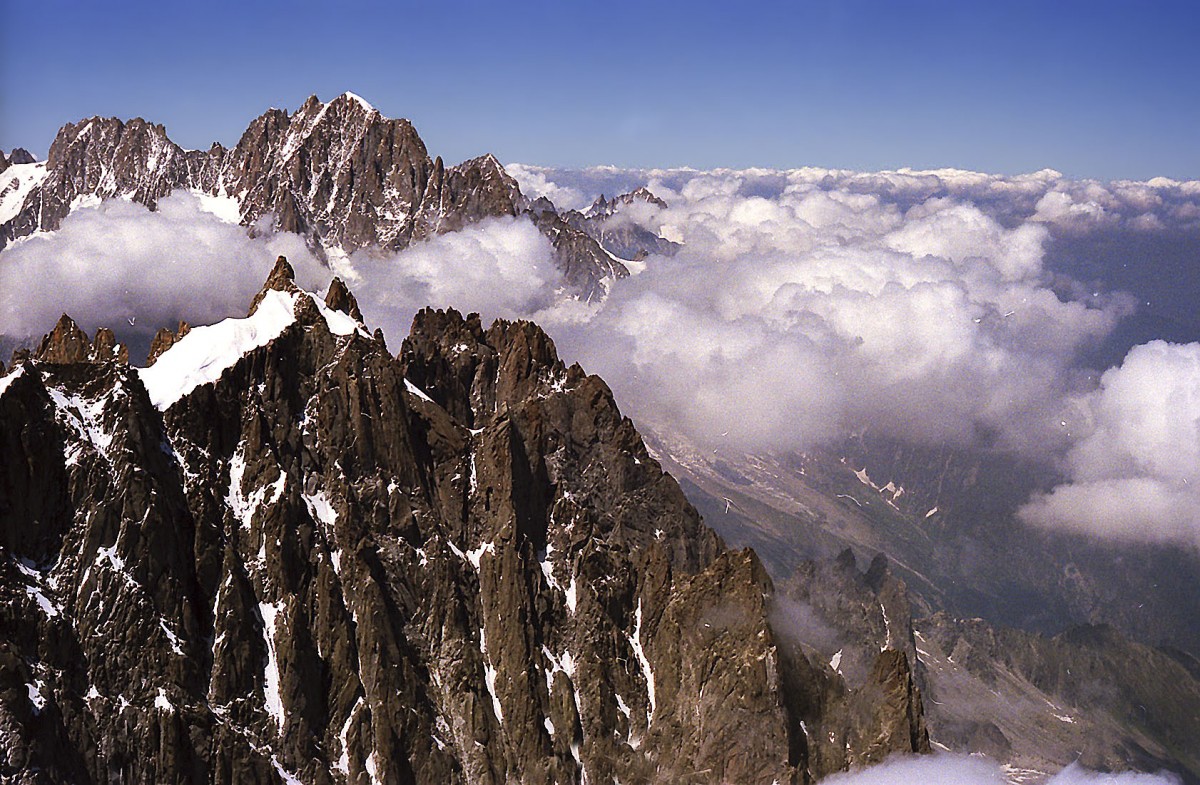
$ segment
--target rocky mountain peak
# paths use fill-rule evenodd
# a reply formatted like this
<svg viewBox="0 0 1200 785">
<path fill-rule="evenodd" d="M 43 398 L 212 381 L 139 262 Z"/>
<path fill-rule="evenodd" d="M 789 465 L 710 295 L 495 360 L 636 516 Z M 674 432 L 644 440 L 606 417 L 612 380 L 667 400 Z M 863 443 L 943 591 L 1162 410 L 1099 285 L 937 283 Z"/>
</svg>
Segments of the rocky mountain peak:
<svg viewBox="0 0 1200 785">
<path fill-rule="evenodd" d="M 386 118 L 359 96 L 345 92 L 326 103 L 313 95 L 293 114 L 273 108 L 252 121 L 232 150 L 215 143 L 208 151 L 184 150 L 170 140 L 162 126 L 143 121 L 95 117 L 64 125 L 52 144 L 44 175 L 30 185 L 15 213 L 0 225 L 0 245 L 33 232 L 55 230 L 81 197 L 128 198 L 154 209 L 158 201 L 179 187 L 237 201 L 239 221 L 249 226 L 269 214 L 276 229 L 303 234 L 319 255 L 331 247 L 348 253 L 368 246 L 391 252 L 441 233 L 456 231 L 487 218 L 523 216 L 528 206 L 518 184 L 490 153 L 451 167 L 432 157 L 409 120 Z M 604 296 L 603 282 L 628 272 L 581 230 L 543 212 L 528 216 L 553 242 L 555 257 L 569 294 L 588 300 Z"/>
<path fill-rule="evenodd" d="M 112 330 L 107 328 L 99 328 L 93 342 L 71 317 L 64 313 L 50 332 L 45 335 L 32 355 L 32 359 L 42 362 L 60 364 L 116 362 L 128 364 L 128 351 L 126 347 L 118 343 Z"/>
<path fill-rule="evenodd" d="M 633 191 L 617 197 L 616 201 L 626 204 L 631 204 L 635 202 L 643 202 L 651 204 L 662 209 L 666 209 L 668 205 L 665 201 L 658 197 L 646 187 L 639 187 Z"/>
<path fill-rule="evenodd" d="M 334 277 L 325 298 L 325 304 L 331 309 L 343 312 L 359 322 L 363 322 L 364 320 L 356 299 L 340 277 Z"/>
<path fill-rule="evenodd" d="M 66 364 L 85 361 L 89 358 L 91 347 L 90 339 L 65 312 L 51 331 L 42 340 L 34 354 L 34 358 L 41 361 Z"/>
<path fill-rule="evenodd" d="M 18 148 L 13 149 L 8 156 L 8 162 L 13 165 L 27 164 L 36 163 L 36 157 L 31 153 L 23 148 Z"/>
<path fill-rule="evenodd" d="M 633 191 L 619 195 L 610 200 L 602 193 L 585 212 L 585 216 L 591 218 L 612 216 L 618 212 L 621 206 L 626 206 L 638 203 L 650 204 L 662 209 L 667 209 L 667 203 L 655 195 L 647 187 L 639 187 Z"/>
<path fill-rule="evenodd" d="M 667 204 L 644 187 L 608 200 L 602 193 L 584 213 L 574 210 L 565 212 L 560 220 L 569 226 L 589 236 L 610 256 L 617 260 L 640 261 L 650 255 L 673 255 L 681 247 L 639 223 L 633 215 L 623 212 L 623 208 L 640 203 L 650 204 L 658 208 L 665 208 Z"/>
<path fill-rule="evenodd" d="M 292 293 L 299 293 L 300 289 L 296 286 L 294 269 L 284 256 L 279 256 L 276 261 L 263 286 L 253 299 L 250 305 L 248 316 L 253 315 L 268 292 L 273 291 Z"/>
<path fill-rule="evenodd" d="M 349 91 L 345 91 L 330 102 L 331 106 L 335 105 L 349 109 L 352 108 L 357 111 L 360 111 L 367 115 L 376 114 L 380 114 L 376 108 L 365 99 L 358 95 Z"/>
<path fill-rule="evenodd" d="M 123 781 L 540 783 L 549 782 L 802 782 L 890 750 L 921 748 L 906 655 L 884 657 L 846 699 L 846 686 L 816 658 L 782 645 L 771 620 L 775 588 L 754 552 L 727 550 L 652 456 L 603 381 L 561 361 L 547 333 L 525 320 L 483 326 L 477 315 L 427 309 L 418 314 L 397 358 L 350 317 L 354 298 L 341 282 L 332 283 L 326 305 L 297 289 L 290 264 L 279 258 L 248 318 L 192 329 L 160 353 L 153 367 L 35 362 L 10 373 L 0 391 L 0 515 L 0 686 L 0 747 L 20 771 L 44 771 L 49 781 L 93 781 L 118 771 Z M 83 351 L 87 337 L 64 319 L 49 344 Z"/>
</svg>

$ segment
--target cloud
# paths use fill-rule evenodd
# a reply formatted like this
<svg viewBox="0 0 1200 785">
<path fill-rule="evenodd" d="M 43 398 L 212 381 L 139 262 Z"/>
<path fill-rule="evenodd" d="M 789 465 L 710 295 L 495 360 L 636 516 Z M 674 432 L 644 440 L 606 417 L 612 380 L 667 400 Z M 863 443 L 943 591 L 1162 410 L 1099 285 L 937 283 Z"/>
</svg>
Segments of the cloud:
<svg viewBox="0 0 1200 785">
<path fill-rule="evenodd" d="M 0 260 L 0 334 L 12 340 L 36 339 L 50 330 L 61 313 L 67 312 L 89 332 L 106 325 L 143 353 L 156 329 L 185 320 L 194 325 L 209 324 L 231 316 L 243 316 L 278 255 L 285 255 L 296 270 L 298 284 L 311 291 L 324 291 L 335 273 L 345 276 L 355 290 L 367 322 L 398 338 L 407 335 L 414 312 L 427 304 L 480 312 L 486 319 L 531 316 L 556 303 L 557 276 L 548 242 L 528 221 L 506 218 L 490 220 L 412 247 L 396 255 L 361 251 L 329 268 L 316 259 L 298 234 L 269 232 L 270 221 L 260 221 L 251 238 L 244 227 L 219 219 L 200 198 L 183 190 L 159 201 L 156 212 L 127 200 L 110 200 L 71 212 L 58 231 L 29 237 L 6 248 Z"/>
<path fill-rule="evenodd" d="M 1000 768 L 991 760 L 981 757 L 944 754 L 925 756 L 892 756 L 883 763 L 849 772 L 832 775 L 821 780 L 826 785 L 1003 785 L 1006 781 Z"/>
<path fill-rule="evenodd" d="M 551 194 L 561 188 L 566 206 L 575 207 L 588 204 L 601 193 L 611 196 L 651 183 L 651 188 L 680 192 L 690 181 L 709 178 L 738 179 L 740 194 L 775 199 L 785 191 L 866 195 L 904 211 L 933 199 L 946 198 L 974 205 L 1007 227 L 1026 221 L 1040 222 L 1058 231 L 1089 231 L 1103 224 L 1133 228 L 1200 228 L 1200 181 L 1179 181 L 1161 177 L 1146 181 L 1118 181 L 1072 180 L 1051 169 L 1011 176 L 950 169 L 868 172 L 810 167 L 787 170 L 756 169 L 703 171 L 687 168 L 659 169 L 623 169 L 609 166 L 569 169 L 513 164 L 507 167 L 531 196 L 546 195 L 558 203 Z"/>
<path fill-rule="evenodd" d="M 1008 781 L 1002 768 L 990 759 L 973 755 L 935 754 L 924 756 L 892 756 L 881 764 L 827 777 L 820 781 L 825 785 L 1003 785 Z M 1135 772 L 1105 773 L 1093 772 L 1073 763 L 1046 781 L 1046 785 L 1180 785 L 1181 781 L 1177 775 L 1166 772 L 1152 774 Z"/>
<path fill-rule="evenodd" d="M 589 206 L 592 200 L 580 191 L 568 185 L 558 184 L 546 178 L 546 169 L 515 163 L 505 165 L 506 171 L 521 183 L 522 193 L 531 199 L 546 197 L 560 209 L 573 209 L 582 210 Z"/>
<path fill-rule="evenodd" d="M 651 179 L 649 186 L 671 206 L 643 220 L 649 228 L 674 232 L 685 245 L 673 258 L 649 258 L 644 272 L 618 284 L 585 325 L 551 325 L 559 346 L 609 381 L 637 416 L 656 425 L 680 430 L 697 441 L 751 450 L 806 447 L 863 426 L 921 442 L 971 443 L 982 435 L 1003 446 L 1042 452 L 1064 446 L 1064 404 L 1077 383 L 1077 355 L 1102 340 L 1132 307 L 1123 296 L 1065 300 L 1052 289 L 1043 262 L 1046 227 L 1032 222 L 1008 228 L 973 204 L 942 196 L 903 209 L 877 195 L 803 187 L 779 172 L 691 173 L 677 192 L 664 181 Z"/>
<path fill-rule="evenodd" d="M 551 244 L 528 220 L 505 217 L 485 220 L 457 232 L 437 236 L 428 241 L 417 243 L 398 253 L 383 255 L 367 250 L 358 251 L 342 262 L 334 262 L 334 271 L 344 276 L 356 295 L 365 319 L 373 327 L 381 327 L 387 336 L 399 339 L 407 335 L 415 312 L 424 306 L 453 307 L 464 313 L 477 312 L 487 321 L 499 318 L 513 319 L 534 317 L 558 305 L 561 278 L 553 262 Z"/>
<path fill-rule="evenodd" d="M 277 255 L 286 255 L 296 268 L 300 284 L 315 288 L 329 283 L 301 238 L 292 234 L 267 234 L 250 240 L 244 227 L 225 222 L 201 208 L 200 200 L 186 191 L 178 191 L 160 201 L 156 212 L 126 200 L 111 200 L 72 212 L 56 232 L 31 236 L 5 249 L 0 260 L 0 333 L 14 338 L 39 337 L 50 330 L 61 313 L 67 312 L 89 332 L 100 326 L 114 327 L 125 340 L 145 343 L 157 328 L 184 319 L 194 324 L 208 324 L 231 315 L 244 315 L 251 297 L 259 290 Z"/>
<path fill-rule="evenodd" d="M 1086 432 L 1071 446 L 1066 459 L 1068 482 L 1034 499 L 1022 509 L 1022 516 L 1030 522 L 1105 535 L 1126 540 L 1156 540 L 1200 547 L 1200 344 L 1174 344 L 1156 341 L 1133 348 L 1120 366 L 1104 372 L 1098 388 L 1080 403 L 1090 419 Z"/>
<path fill-rule="evenodd" d="M 676 257 L 647 259 L 644 271 L 614 286 L 608 301 L 575 324 L 549 324 L 561 350 L 610 382 L 623 406 L 643 423 L 715 448 L 798 450 L 861 429 L 920 443 L 998 446 L 1062 467 L 1068 481 L 1025 506 L 1025 521 L 1111 537 L 1196 545 L 1200 493 L 1188 483 L 1200 474 L 1200 407 L 1190 359 L 1200 346 L 1135 345 L 1119 369 L 1089 369 L 1087 357 L 1123 355 L 1106 344 L 1136 309 L 1133 295 L 1104 289 L 1105 275 L 1136 285 L 1158 280 L 1151 319 L 1180 307 L 1161 284 L 1164 275 L 1175 278 L 1176 300 L 1191 301 L 1185 279 L 1173 261 L 1200 253 L 1200 184 L 1160 179 L 1144 183 L 1071 181 L 1050 170 L 1014 178 L 955 171 L 861 173 L 813 169 L 787 171 L 573 170 L 560 174 L 543 168 L 538 176 L 550 183 L 562 181 L 587 198 L 614 185 L 647 185 L 670 206 L 637 214 L 638 223 L 685 243 Z M 1097 245 L 1122 251 L 1088 262 Z M 1133 256 L 1140 242 L 1151 258 Z"/>
<path fill-rule="evenodd" d="M 1024 508 L 1026 521 L 1121 537 L 1194 544 L 1197 497 L 1187 482 L 1200 467 L 1188 357 L 1197 347 L 1140 346 L 1103 378 L 1085 362 L 1128 321 L 1135 300 L 1091 280 L 1128 266 L 1121 255 L 1105 258 L 1103 267 L 1056 267 L 1062 242 L 1074 249 L 1135 247 L 1137 238 L 1154 238 L 1177 261 L 1200 249 L 1200 182 L 1073 182 L 1050 170 L 1012 178 L 953 170 L 861 173 L 836 170 L 557 169 L 510 166 L 532 196 L 544 192 L 562 206 L 584 206 L 601 192 L 613 195 L 647 184 L 669 207 L 640 204 L 623 218 L 684 243 L 673 257 L 650 257 L 600 305 L 561 301 L 550 245 L 526 219 L 495 218 L 388 255 L 363 250 L 323 268 L 295 235 L 255 232 L 222 221 L 191 193 L 175 193 L 155 211 L 117 200 L 71 214 L 58 232 L 17 241 L 0 259 L 0 335 L 41 336 L 65 309 L 89 329 L 112 325 L 124 339 L 145 343 L 156 328 L 183 319 L 199 325 L 242 313 L 278 253 L 291 258 L 305 287 L 321 291 L 334 271 L 348 279 L 371 326 L 379 326 L 395 341 L 407 333 L 414 310 L 429 305 L 506 318 L 533 318 L 547 328 L 565 358 L 603 376 L 638 422 L 712 448 L 801 450 L 862 429 L 918 443 L 998 446 L 1061 465 L 1066 481 Z M 1147 267 L 1126 280 L 1162 280 Z M 1143 422 L 1152 411 L 1161 419 L 1158 431 Z"/>
</svg>

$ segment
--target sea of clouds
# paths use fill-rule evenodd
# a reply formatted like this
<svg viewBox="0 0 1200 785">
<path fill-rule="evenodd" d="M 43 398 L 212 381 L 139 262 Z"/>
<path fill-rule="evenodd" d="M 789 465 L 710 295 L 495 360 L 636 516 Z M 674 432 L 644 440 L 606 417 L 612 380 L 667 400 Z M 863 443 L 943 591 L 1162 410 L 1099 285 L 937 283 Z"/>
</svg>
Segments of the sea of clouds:
<svg viewBox="0 0 1200 785">
<path fill-rule="evenodd" d="M 895 756 L 878 765 L 828 777 L 820 781 L 826 785 L 1003 785 L 1011 781 L 1002 767 L 984 757 L 948 754 L 935 754 L 926 756 Z M 1166 772 L 1152 774 L 1131 772 L 1115 773 L 1102 773 L 1090 771 L 1076 764 L 1072 764 L 1044 781 L 1045 785 L 1180 785 L 1181 779 L 1176 775 Z"/>
<path fill-rule="evenodd" d="M 639 205 L 624 217 L 682 244 L 679 254 L 649 257 L 600 304 L 563 303 L 548 241 L 523 219 L 493 219 L 390 255 L 364 250 L 332 263 L 356 294 L 369 325 L 382 327 L 396 349 L 417 308 L 427 305 L 479 312 L 486 318 L 534 318 L 550 332 L 564 357 L 607 379 L 627 413 L 656 427 L 675 429 L 696 442 L 729 445 L 746 451 L 799 450 L 861 429 L 923 443 L 1007 448 L 1057 467 L 1065 482 L 1023 507 L 1027 521 L 1109 536 L 1200 546 L 1200 495 L 1189 483 L 1200 476 L 1200 344 L 1185 342 L 1113 343 L 1123 324 L 1157 308 L 1136 284 L 1175 275 L 1180 301 L 1197 275 L 1178 260 L 1200 260 L 1200 183 L 1165 180 L 1105 183 L 1069 180 L 1051 170 L 1013 177 L 953 171 L 860 173 L 834 170 L 566 170 L 510 165 L 528 197 L 546 196 L 561 207 L 585 207 L 594 197 L 647 186 L 669 206 Z M 183 318 L 196 325 L 242 314 L 278 254 L 288 255 L 303 287 L 323 290 L 332 274 L 296 236 L 227 224 L 192 193 L 176 192 L 152 211 L 122 200 L 72 212 L 57 232 L 23 239 L 0 253 L 0 335 L 40 336 L 65 310 L 90 331 L 105 324 L 142 346 L 155 329 Z M 1131 253 L 1090 268 L 1071 252 L 1107 236 Z M 1142 246 L 1173 249 L 1167 257 L 1137 255 Z M 1093 362 L 1104 350 L 1116 358 L 1110 367 Z"/>
</svg>

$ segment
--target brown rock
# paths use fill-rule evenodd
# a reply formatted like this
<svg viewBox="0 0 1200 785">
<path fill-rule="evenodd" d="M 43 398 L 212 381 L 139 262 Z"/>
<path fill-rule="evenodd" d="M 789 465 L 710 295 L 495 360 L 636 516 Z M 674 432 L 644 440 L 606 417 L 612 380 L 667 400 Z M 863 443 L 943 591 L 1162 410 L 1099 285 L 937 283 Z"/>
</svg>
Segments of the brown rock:
<svg viewBox="0 0 1200 785">
<path fill-rule="evenodd" d="M 159 357 L 188 333 L 191 329 L 189 324 L 185 321 L 180 321 L 177 330 L 173 332 L 168 328 L 160 328 L 156 333 L 151 343 L 147 359 L 147 367 L 152 366 Z"/>
<path fill-rule="evenodd" d="M 359 322 L 363 322 L 363 317 L 356 300 L 354 296 L 339 277 L 335 277 L 332 281 L 324 302 L 330 308 L 347 314 Z"/>
<path fill-rule="evenodd" d="M 253 315 L 256 311 L 258 306 L 268 291 L 299 292 L 294 280 L 295 274 L 293 268 L 284 256 L 279 256 L 264 285 L 257 295 L 253 298 L 247 315 Z"/>
<path fill-rule="evenodd" d="M 52 331 L 43 338 L 33 355 L 34 359 L 44 362 L 63 364 L 86 362 L 92 358 L 92 348 L 87 336 L 65 312 L 56 324 Z"/>
</svg>

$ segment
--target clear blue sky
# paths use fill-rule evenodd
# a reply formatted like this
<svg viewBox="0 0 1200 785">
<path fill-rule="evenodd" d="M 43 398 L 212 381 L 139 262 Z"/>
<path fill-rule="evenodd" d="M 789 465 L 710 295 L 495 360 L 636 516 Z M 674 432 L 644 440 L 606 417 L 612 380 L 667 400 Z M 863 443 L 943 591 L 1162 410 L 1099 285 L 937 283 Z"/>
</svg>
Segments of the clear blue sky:
<svg viewBox="0 0 1200 785">
<path fill-rule="evenodd" d="M 327 99 L 347 89 L 361 94 L 387 115 L 411 118 L 432 152 L 452 162 L 490 151 L 504 161 L 560 165 L 787 167 L 815 165 L 865 169 L 950 166 L 1014 173 L 1052 167 L 1077 177 L 1200 177 L 1200 3 L 1147 0 L 896 2 L 857 0 L 809 2 L 626 2 L 622 0 L 407 3 L 403 2 L 66 2 L 62 0 L 0 0 L 0 149 L 23 146 L 43 156 L 60 124 L 95 114 L 145 118 L 165 124 L 171 137 L 188 148 L 234 143 L 249 121 L 271 105 L 293 110 L 312 92 Z"/>
</svg>

